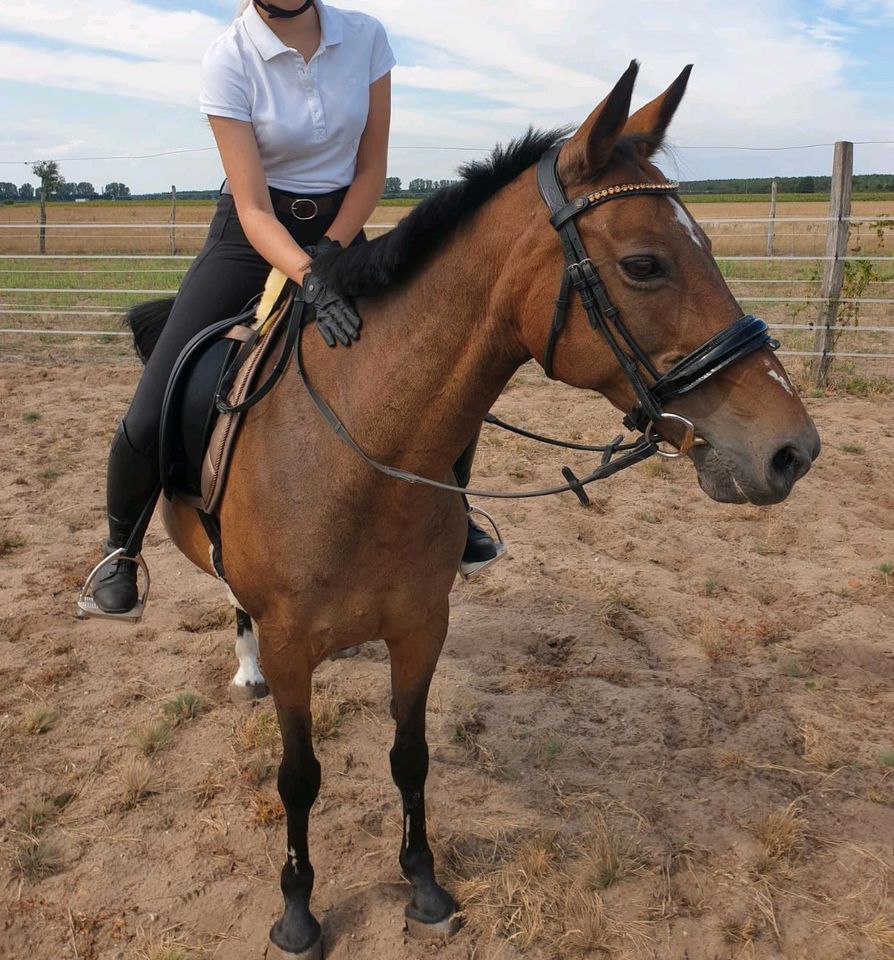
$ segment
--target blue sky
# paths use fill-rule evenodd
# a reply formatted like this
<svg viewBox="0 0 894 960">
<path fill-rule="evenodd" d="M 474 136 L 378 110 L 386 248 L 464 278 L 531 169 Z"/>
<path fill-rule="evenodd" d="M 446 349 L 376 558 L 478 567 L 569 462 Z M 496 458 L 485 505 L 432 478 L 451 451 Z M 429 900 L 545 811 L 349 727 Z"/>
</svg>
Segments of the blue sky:
<svg viewBox="0 0 894 960">
<path fill-rule="evenodd" d="M 831 147 L 776 152 L 720 148 L 784 146 L 843 140 L 894 140 L 894 0 L 751 0 L 702 0 L 619 3 L 606 0 L 531 0 L 527 3 L 463 0 L 429 6 L 414 0 L 349 0 L 345 5 L 368 12 L 385 22 L 396 56 L 390 172 L 406 181 L 415 176 L 450 177 L 458 164 L 533 124 L 545 126 L 581 122 L 634 56 L 643 63 L 636 102 L 648 100 L 668 84 L 687 61 L 696 64 L 689 91 L 670 134 L 676 150 L 663 164 L 667 172 L 684 178 L 829 172 Z M 202 52 L 234 15 L 238 0 L 143 0 L 46 0 L 40 6 L 0 0 L 0 162 L 56 158 L 68 180 L 124 181 L 136 192 L 218 186 L 222 173 L 209 130 L 196 105 Z M 859 172 L 894 172 L 894 145 L 855 148 L 855 165 Z M 0 180 L 35 182 L 26 163 L 0 163 Z M 162 153 L 176 150 L 195 151 L 150 159 L 80 160 L 76 158 Z"/>
</svg>

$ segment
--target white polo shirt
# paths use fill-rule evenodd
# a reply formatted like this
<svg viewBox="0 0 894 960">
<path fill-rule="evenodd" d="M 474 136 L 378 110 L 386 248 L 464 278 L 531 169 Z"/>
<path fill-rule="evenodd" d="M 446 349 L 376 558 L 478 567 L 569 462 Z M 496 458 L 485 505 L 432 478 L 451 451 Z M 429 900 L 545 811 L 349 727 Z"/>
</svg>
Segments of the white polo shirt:
<svg viewBox="0 0 894 960">
<path fill-rule="evenodd" d="M 294 193 L 326 193 L 349 185 L 354 180 L 358 145 L 367 121 L 370 85 L 394 67 L 395 60 L 382 24 L 364 13 L 336 9 L 316 0 L 322 35 L 319 48 L 308 63 L 295 49 L 286 46 L 270 29 L 252 3 L 208 49 L 203 59 L 200 107 L 204 114 L 252 122 L 268 185 Z"/>
</svg>

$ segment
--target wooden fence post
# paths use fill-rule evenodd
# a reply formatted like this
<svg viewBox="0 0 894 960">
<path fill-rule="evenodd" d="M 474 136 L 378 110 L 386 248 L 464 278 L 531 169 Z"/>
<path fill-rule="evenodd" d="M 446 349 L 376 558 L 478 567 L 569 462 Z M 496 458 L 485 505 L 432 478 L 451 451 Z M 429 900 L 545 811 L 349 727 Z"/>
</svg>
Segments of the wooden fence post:
<svg viewBox="0 0 894 960">
<path fill-rule="evenodd" d="M 39 254 L 46 254 L 46 224 L 47 220 L 46 211 L 46 203 L 45 188 L 41 185 L 40 194 L 39 221 Z"/>
<path fill-rule="evenodd" d="M 176 203 L 177 197 L 176 186 L 172 184 L 171 192 L 170 237 L 171 255 L 173 256 L 177 254 L 176 237 Z"/>
<path fill-rule="evenodd" d="M 777 213 L 777 205 L 778 183 L 774 178 L 771 185 L 769 217 L 767 232 L 767 240 L 766 255 L 771 258 L 774 254 L 773 249 L 774 245 L 775 229 L 775 221 Z"/>
<path fill-rule="evenodd" d="M 826 386 L 835 340 L 835 331 L 844 276 L 845 263 L 842 258 L 846 255 L 850 221 L 853 162 L 853 142 L 840 141 L 835 143 L 831 189 L 830 208 L 821 296 L 823 300 L 818 319 L 814 342 L 814 371 L 816 388 L 822 388 Z"/>
</svg>

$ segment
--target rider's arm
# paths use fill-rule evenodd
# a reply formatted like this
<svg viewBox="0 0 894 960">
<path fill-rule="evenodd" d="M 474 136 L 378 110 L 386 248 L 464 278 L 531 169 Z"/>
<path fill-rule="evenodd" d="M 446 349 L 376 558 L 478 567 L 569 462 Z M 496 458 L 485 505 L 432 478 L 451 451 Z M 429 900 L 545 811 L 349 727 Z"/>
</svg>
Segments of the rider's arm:
<svg viewBox="0 0 894 960">
<path fill-rule="evenodd" d="M 348 246 L 362 229 L 383 193 L 387 169 L 387 161 L 391 108 L 391 90 L 390 71 L 369 86 L 369 112 L 358 150 L 355 176 L 335 220 L 326 233 L 329 237 L 340 242 L 344 247 Z"/>
<path fill-rule="evenodd" d="M 253 127 L 250 122 L 212 115 L 209 120 L 234 199 L 239 219 L 247 238 L 258 253 L 288 276 L 300 283 L 312 262 L 274 215 Z M 346 247 L 360 231 L 381 196 L 385 181 L 390 114 L 390 73 L 371 84 L 369 113 L 358 149 L 356 173 L 338 215 L 326 234 Z"/>
<path fill-rule="evenodd" d="M 208 116 L 234 200 L 241 225 L 249 242 L 264 259 L 300 284 L 312 261 L 276 217 L 273 210 L 254 131 L 251 122 L 217 116 Z"/>
</svg>

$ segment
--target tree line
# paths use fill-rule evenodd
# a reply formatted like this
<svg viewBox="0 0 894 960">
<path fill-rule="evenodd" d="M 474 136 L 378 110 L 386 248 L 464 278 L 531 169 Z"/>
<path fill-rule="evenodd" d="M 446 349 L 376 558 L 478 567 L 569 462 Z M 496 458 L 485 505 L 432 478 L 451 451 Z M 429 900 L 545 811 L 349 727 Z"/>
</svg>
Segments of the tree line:
<svg viewBox="0 0 894 960">
<path fill-rule="evenodd" d="M 108 182 L 99 193 L 91 182 L 68 182 L 62 175 L 57 161 L 43 161 L 32 164 L 32 173 L 41 183 L 36 190 L 29 182 L 18 186 L 11 182 L 0 182 L 0 202 L 33 201 L 42 193 L 45 200 L 63 201 L 101 199 L 148 199 L 169 196 L 165 193 L 132 195 L 130 188 L 122 182 Z M 825 176 L 805 176 L 801 177 L 711 179 L 685 181 L 682 185 L 682 193 L 709 194 L 770 195 L 773 179 L 777 181 L 780 194 L 829 193 L 832 178 Z M 422 198 L 459 181 L 446 179 L 413 178 L 404 189 L 402 178 L 386 177 L 383 198 Z M 853 177 L 853 193 L 894 192 L 894 175 L 874 174 L 858 174 Z M 184 199 L 216 199 L 218 190 L 181 191 L 180 196 Z"/>
<path fill-rule="evenodd" d="M 101 194 L 97 191 L 92 183 L 84 181 L 80 182 L 68 182 L 62 175 L 57 161 L 41 161 L 32 164 L 32 174 L 41 182 L 37 190 L 28 182 L 18 186 L 11 182 L 0 182 L 0 201 L 32 201 L 40 196 L 42 191 L 45 200 L 69 201 L 79 199 L 122 199 L 131 197 L 131 191 L 124 183 L 112 182 L 105 185 Z"/>
</svg>

